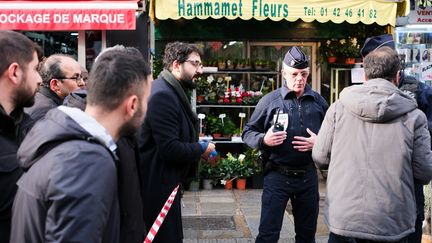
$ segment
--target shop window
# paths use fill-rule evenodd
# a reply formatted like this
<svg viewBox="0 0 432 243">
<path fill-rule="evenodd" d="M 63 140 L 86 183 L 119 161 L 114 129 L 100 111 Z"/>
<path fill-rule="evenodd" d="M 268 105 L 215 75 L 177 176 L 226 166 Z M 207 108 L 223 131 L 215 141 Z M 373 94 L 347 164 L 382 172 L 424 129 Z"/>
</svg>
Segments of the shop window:
<svg viewBox="0 0 432 243">
<path fill-rule="evenodd" d="M 85 35 L 86 41 L 85 39 L 86 45 L 86 68 L 90 71 L 93 64 L 95 59 L 101 51 L 102 49 L 102 31 L 98 30 L 92 30 L 88 31 L 85 31 Z"/>
<path fill-rule="evenodd" d="M 72 56 L 77 60 L 78 36 L 78 32 L 62 32 L 58 31 L 54 32 L 41 32 L 27 31 L 22 33 L 42 47 L 43 51 L 43 55 L 47 57 L 53 54 L 67 54 Z"/>
</svg>

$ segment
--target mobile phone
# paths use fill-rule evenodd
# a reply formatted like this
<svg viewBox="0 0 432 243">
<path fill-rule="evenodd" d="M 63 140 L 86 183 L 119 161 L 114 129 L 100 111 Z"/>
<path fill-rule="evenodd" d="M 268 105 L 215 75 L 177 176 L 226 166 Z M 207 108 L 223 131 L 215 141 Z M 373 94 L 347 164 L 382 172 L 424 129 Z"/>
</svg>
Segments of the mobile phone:
<svg viewBox="0 0 432 243">
<path fill-rule="evenodd" d="M 279 116 L 279 110 L 281 109 L 279 109 L 275 112 L 277 112 L 276 118 L 273 130 L 273 132 L 284 131 L 284 125 L 282 123 L 278 122 Z"/>
</svg>

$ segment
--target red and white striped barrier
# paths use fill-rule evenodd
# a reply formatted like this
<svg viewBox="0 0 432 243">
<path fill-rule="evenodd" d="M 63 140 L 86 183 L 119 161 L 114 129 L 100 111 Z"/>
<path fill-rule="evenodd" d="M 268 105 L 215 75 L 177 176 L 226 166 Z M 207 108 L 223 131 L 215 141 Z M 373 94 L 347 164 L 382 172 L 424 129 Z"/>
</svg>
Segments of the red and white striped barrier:
<svg viewBox="0 0 432 243">
<path fill-rule="evenodd" d="M 154 239 L 159 229 L 167 215 L 175 198 L 179 188 L 178 184 L 174 189 L 162 208 L 158 216 L 153 224 L 144 241 L 144 243 L 151 243 Z"/>
</svg>

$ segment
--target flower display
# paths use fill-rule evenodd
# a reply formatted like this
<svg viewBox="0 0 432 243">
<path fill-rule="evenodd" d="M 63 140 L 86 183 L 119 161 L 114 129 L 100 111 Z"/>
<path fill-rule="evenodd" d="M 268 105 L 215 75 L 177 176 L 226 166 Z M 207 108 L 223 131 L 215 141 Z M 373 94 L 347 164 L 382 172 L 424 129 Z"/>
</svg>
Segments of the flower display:
<svg viewBox="0 0 432 243">
<path fill-rule="evenodd" d="M 323 50 L 325 55 L 328 57 L 353 57 L 351 58 L 359 57 L 360 53 L 360 46 L 356 37 L 349 37 L 348 38 L 340 39 L 330 39 L 325 41 L 322 45 Z"/>
</svg>

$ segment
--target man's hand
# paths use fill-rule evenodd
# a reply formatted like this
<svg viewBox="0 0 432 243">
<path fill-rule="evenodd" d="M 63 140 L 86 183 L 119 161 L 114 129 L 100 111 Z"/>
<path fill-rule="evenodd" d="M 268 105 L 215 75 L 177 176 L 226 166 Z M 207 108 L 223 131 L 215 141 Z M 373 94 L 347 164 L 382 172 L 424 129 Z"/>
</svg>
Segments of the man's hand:
<svg viewBox="0 0 432 243">
<path fill-rule="evenodd" d="M 279 145 L 283 143 L 287 136 L 287 132 L 286 131 L 282 131 L 274 132 L 273 131 L 274 126 L 272 126 L 267 132 L 264 137 L 263 139 L 263 143 L 267 146 L 271 147 Z"/>
<path fill-rule="evenodd" d="M 207 160 L 210 154 L 214 149 L 215 151 L 215 144 L 213 143 L 208 143 L 207 149 L 205 151 L 201 156 L 203 159 Z"/>
<path fill-rule="evenodd" d="M 311 151 L 315 142 L 316 136 L 316 134 L 312 132 L 308 127 L 306 130 L 311 136 L 307 138 L 307 137 L 298 136 L 294 136 L 294 140 L 292 142 L 293 146 L 294 144 L 293 148 L 298 150 L 302 152 Z"/>
</svg>

